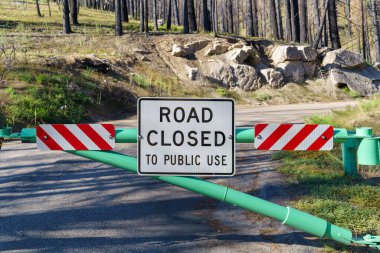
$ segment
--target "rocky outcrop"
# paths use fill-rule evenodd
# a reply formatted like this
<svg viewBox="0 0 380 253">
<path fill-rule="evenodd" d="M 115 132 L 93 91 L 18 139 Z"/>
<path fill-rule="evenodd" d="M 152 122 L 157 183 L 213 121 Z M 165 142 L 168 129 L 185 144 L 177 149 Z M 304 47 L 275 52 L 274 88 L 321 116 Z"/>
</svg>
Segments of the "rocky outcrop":
<svg viewBox="0 0 380 253">
<path fill-rule="evenodd" d="M 360 54 L 356 53 L 343 49 L 339 49 L 337 50 L 327 52 L 322 62 L 322 66 L 329 69 L 332 68 L 336 67 L 347 68 L 358 68 L 366 66 L 365 62 L 360 55 Z"/>
<path fill-rule="evenodd" d="M 284 77 L 289 81 L 299 82 L 303 82 L 306 76 L 310 77 L 314 76 L 316 68 L 317 52 L 310 47 L 304 46 L 284 46 L 275 46 L 272 51 L 270 57 L 274 66 L 278 69 L 283 72 Z"/>
<path fill-rule="evenodd" d="M 268 84 L 272 87 L 275 88 L 279 88 L 283 86 L 284 84 L 284 77 L 282 73 L 272 68 L 268 68 L 260 70 L 261 75 L 265 78 L 264 79 L 263 81 Z"/>
</svg>

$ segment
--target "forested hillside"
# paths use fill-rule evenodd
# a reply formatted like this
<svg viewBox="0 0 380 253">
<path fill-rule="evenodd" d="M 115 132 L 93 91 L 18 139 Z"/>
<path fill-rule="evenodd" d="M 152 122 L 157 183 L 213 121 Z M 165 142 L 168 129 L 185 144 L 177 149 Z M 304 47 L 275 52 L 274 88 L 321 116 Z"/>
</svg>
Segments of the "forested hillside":
<svg viewBox="0 0 380 253">
<path fill-rule="evenodd" d="M 53 1 L 49 0 L 21 1 L 0 0 L 0 119 L 2 123 L 25 126 L 45 122 L 75 122 L 118 117 L 135 111 L 135 100 L 141 96 L 233 97 L 238 103 L 260 105 L 350 99 L 378 93 L 380 78 L 376 63 L 379 56 L 379 21 L 380 1 L 292 0 L 141 0 L 73 0 Z"/>
</svg>

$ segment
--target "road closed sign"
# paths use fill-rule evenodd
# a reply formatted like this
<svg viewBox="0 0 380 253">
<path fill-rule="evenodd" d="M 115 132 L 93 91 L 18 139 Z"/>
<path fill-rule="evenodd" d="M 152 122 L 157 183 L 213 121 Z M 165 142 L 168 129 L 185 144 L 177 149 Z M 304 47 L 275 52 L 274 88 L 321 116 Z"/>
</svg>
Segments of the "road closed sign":
<svg viewBox="0 0 380 253">
<path fill-rule="evenodd" d="M 155 98 L 141 98 L 138 102 L 138 133 L 139 137 L 138 148 L 138 171 L 140 175 L 195 175 L 199 176 L 206 175 L 233 175 L 235 171 L 235 134 L 234 111 L 234 101 L 230 99 L 177 99 Z"/>
</svg>

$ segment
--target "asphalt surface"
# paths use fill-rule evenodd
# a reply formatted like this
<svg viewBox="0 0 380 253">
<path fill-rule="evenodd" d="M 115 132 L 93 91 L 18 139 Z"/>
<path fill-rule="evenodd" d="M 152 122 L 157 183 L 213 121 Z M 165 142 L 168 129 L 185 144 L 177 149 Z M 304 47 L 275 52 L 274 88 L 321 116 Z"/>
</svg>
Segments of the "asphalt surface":
<svg viewBox="0 0 380 253">
<path fill-rule="evenodd" d="M 280 222 L 268 219 L 237 208 L 146 177 L 131 174 L 110 166 L 94 162 L 62 152 L 37 152 L 35 144 L 22 144 L 16 140 L 4 144 L 0 154 L 0 251 L 33 252 L 317 252 L 321 249 L 318 241 L 301 232 L 283 226 Z M 237 154 L 237 175 L 231 178 L 213 178 L 212 181 L 285 205 L 292 198 L 287 193 L 285 180 L 273 168 L 275 162 L 270 159 L 270 153 L 253 151 L 252 145 L 238 145 Z M 347 105 L 347 103 L 331 103 L 329 104 L 312 104 L 256 108 L 242 107 L 237 108 L 237 126 L 248 126 L 260 122 L 301 122 L 306 114 L 323 113 Z M 117 151 L 136 156 L 136 145 L 124 144 L 117 146 Z M 119 126 L 137 126 L 135 116 L 127 120 L 112 122 Z"/>
</svg>

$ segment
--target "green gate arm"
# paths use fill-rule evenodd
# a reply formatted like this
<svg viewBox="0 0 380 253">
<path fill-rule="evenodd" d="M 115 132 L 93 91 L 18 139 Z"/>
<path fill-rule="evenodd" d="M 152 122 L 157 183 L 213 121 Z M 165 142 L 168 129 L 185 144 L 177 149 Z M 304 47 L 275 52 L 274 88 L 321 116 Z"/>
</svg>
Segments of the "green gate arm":
<svg viewBox="0 0 380 253">
<path fill-rule="evenodd" d="M 116 143 L 137 143 L 138 139 L 138 132 L 136 128 L 124 128 L 122 129 L 116 129 Z M 239 143 L 254 143 L 254 128 L 236 128 L 236 142 Z"/>
<path fill-rule="evenodd" d="M 326 237 L 345 244 L 357 243 L 369 245 L 373 247 L 380 247 L 377 241 L 365 239 L 373 236 L 368 235 L 362 238 L 353 238 L 351 231 L 332 224 L 322 219 L 304 212 L 295 209 L 291 207 L 285 207 L 247 194 L 227 187 L 209 182 L 198 178 L 190 177 L 164 176 L 155 176 L 154 178 L 171 184 L 233 205 L 279 220 L 284 224 L 306 232 L 318 237 Z M 137 174 L 137 158 L 110 151 L 66 151 L 69 153 L 114 166 Z"/>
</svg>

